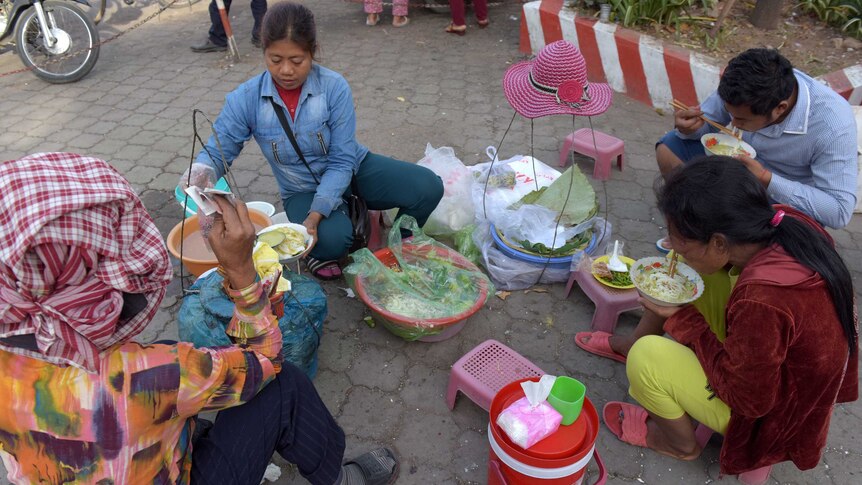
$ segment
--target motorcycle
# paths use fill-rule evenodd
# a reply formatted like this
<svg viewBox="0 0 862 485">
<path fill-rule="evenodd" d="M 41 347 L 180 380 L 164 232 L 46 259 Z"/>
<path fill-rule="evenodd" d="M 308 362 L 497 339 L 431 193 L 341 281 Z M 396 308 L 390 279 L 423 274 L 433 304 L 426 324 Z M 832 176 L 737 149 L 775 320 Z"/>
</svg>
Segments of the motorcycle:
<svg viewBox="0 0 862 485">
<path fill-rule="evenodd" d="M 78 7 L 71 2 L 89 6 L 88 0 L 0 0 L 0 41 L 13 34 L 17 53 L 26 67 L 32 70 L 36 76 L 48 82 L 57 84 L 74 82 L 82 78 L 90 72 L 98 59 L 100 46 L 99 35 L 94 22 Z M 106 0 L 102 0 L 102 12 Z"/>
</svg>

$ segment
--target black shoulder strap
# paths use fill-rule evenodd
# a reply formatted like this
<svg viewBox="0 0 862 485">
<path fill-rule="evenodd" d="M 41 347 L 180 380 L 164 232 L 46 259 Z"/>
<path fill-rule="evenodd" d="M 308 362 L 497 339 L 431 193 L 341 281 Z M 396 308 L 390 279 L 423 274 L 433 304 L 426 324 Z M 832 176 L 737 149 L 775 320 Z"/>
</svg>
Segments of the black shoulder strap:
<svg viewBox="0 0 862 485">
<path fill-rule="evenodd" d="M 317 184 L 320 184 L 320 181 L 310 167 L 302 153 L 299 147 L 295 137 L 288 123 L 283 109 L 275 101 L 271 96 L 270 101 L 283 128 L 295 151 Z"/>
</svg>

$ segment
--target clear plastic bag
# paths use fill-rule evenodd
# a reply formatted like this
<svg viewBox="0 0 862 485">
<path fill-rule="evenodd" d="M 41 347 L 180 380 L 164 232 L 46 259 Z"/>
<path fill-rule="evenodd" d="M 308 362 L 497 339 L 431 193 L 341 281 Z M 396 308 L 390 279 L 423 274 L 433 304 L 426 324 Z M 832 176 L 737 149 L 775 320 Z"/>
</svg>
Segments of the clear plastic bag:
<svg viewBox="0 0 862 485">
<path fill-rule="evenodd" d="M 486 221 L 477 225 L 476 229 L 473 233 L 473 240 L 482 253 L 482 263 L 491 279 L 498 289 L 507 290 L 522 290 L 538 284 L 567 282 L 570 271 L 575 270 L 585 254 L 594 255 L 598 253 L 598 248 L 602 248 L 612 236 L 612 225 L 601 218 L 597 217 L 592 220 L 592 230 L 595 234 L 596 242 L 590 245 L 591 249 L 580 250 L 572 255 L 571 265 L 566 268 L 553 267 L 538 263 L 533 263 L 513 258 L 505 254 L 496 247 L 490 232 L 490 223 Z"/>
<path fill-rule="evenodd" d="M 459 253 L 427 236 L 411 216 L 401 216 L 389 233 L 388 247 L 378 252 L 379 256 L 364 248 L 351 254 L 353 261 L 344 271 L 348 283 L 361 300 L 369 306 L 374 314 L 390 331 L 408 341 L 437 334 L 453 323 L 465 319 L 480 309 L 494 291 L 493 283 L 476 266 Z M 402 241 L 401 228 L 412 232 L 412 238 Z"/>
<path fill-rule="evenodd" d="M 474 212 L 471 192 L 473 180 L 471 171 L 457 157 L 452 147 L 441 147 L 436 149 L 427 144 L 424 158 L 416 164 L 430 169 L 442 179 L 444 186 L 444 193 L 443 197 L 428 219 L 423 229 L 428 235 L 446 235 L 454 233 L 473 222 Z"/>
</svg>

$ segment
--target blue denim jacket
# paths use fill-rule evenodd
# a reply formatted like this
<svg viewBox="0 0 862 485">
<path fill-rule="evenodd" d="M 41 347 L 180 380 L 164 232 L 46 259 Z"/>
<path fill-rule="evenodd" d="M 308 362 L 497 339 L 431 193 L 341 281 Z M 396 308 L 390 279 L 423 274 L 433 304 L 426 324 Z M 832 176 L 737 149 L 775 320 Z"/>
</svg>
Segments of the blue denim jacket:
<svg viewBox="0 0 862 485">
<path fill-rule="evenodd" d="M 245 142 L 253 136 L 272 169 L 283 200 L 299 193 L 315 192 L 310 210 L 327 216 L 344 202 L 342 196 L 369 150 L 355 140 L 355 112 L 351 90 L 346 80 L 338 73 L 314 64 L 302 88 L 295 116 L 292 121 L 268 71 L 248 80 L 226 96 L 226 102 L 214 125 L 227 163 L 231 165 L 242 149 Z M 298 156 L 286 135 L 270 102 L 270 97 L 283 108 L 303 155 L 320 182 L 319 186 Z M 205 147 L 198 155 L 196 161 L 213 166 L 218 177 L 223 176 L 225 169 L 219 158 L 219 152 L 212 134 Z"/>
</svg>

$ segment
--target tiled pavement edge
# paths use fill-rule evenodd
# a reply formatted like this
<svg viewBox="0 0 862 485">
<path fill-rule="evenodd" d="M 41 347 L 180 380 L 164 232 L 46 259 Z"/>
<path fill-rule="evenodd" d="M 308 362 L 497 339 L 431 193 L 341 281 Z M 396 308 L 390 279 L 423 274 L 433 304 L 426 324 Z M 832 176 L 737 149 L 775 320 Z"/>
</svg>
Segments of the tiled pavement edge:
<svg viewBox="0 0 862 485">
<path fill-rule="evenodd" d="M 572 335 L 587 328 L 593 306 L 578 289 L 564 299 L 564 284 L 542 286 L 547 292 L 515 292 L 504 301 L 494 296 L 457 337 L 440 343 L 407 343 L 378 326 L 370 329 L 361 319 L 367 314 L 361 302 L 347 297 L 341 281 L 323 284 L 330 303 L 315 384 L 348 435 L 348 456 L 378 445 L 390 445 L 403 457 L 400 484 L 484 484 L 487 464 L 486 414 L 462 396 L 450 413 L 444 399 L 449 367 L 457 358 L 488 337 L 503 341 L 549 372 L 583 379 L 595 404 L 626 398 L 627 383 L 623 365 L 588 355 L 573 346 Z M 214 119 L 226 93 L 262 68 L 260 55 L 252 52 L 249 37 L 251 21 L 247 3 L 234 3 L 234 27 L 243 56 L 239 64 L 229 65 L 220 54 L 192 54 L 187 45 L 202 39 L 208 22 L 205 1 L 193 7 L 167 11 L 157 19 L 103 47 L 96 69 L 80 82 L 68 85 L 48 85 L 25 73 L 0 79 L 0 161 L 37 151 L 68 150 L 107 159 L 133 182 L 164 235 L 180 220 L 181 210 L 169 193 L 188 161 L 191 148 L 191 108 L 199 108 Z M 388 12 L 378 27 L 366 28 L 360 4 L 330 0 L 310 2 L 320 24 L 321 62 L 345 74 L 356 99 L 359 139 L 376 151 L 414 162 L 423 156 L 425 145 L 451 146 L 468 165 L 484 160 L 484 147 L 498 143 L 513 113 L 503 97 L 500 80 L 509 63 L 519 60 L 520 3 L 491 7 L 491 28 L 478 30 L 471 18 L 465 38 L 443 34 L 449 16 L 413 8 L 408 28 L 391 29 Z M 652 144 L 673 122 L 640 103 L 618 94 L 609 112 L 593 119 L 596 128 L 626 140 L 625 172 L 614 170 L 608 183 L 594 182 L 603 210 L 633 255 L 652 255 L 654 242 L 662 233 L 662 222 L 654 207 L 652 185 L 656 172 Z M 602 428 L 597 444 L 610 470 L 612 483 L 708 483 L 718 478 L 717 446 L 712 444 L 696 462 L 681 462 L 623 444 Z M 777 465 L 771 483 L 860 483 L 862 405 L 855 403 L 836 408 L 826 454 L 816 469 L 802 474 L 789 464 Z M 270 171 L 252 142 L 236 162 L 234 173 L 244 195 L 279 203 Z M 561 140 L 572 128 L 571 119 L 560 117 L 535 120 L 534 156 L 554 166 Z M 179 308 L 179 282 L 173 282 L 162 310 L 139 340 L 177 338 L 175 316 Z M 833 232 L 858 284 L 862 268 L 862 223 L 857 216 L 847 229 Z M 518 118 L 500 151 L 503 157 L 530 152 L 530 123 Z M 101 30 L 104 36 L 152 12 L 153 5 L 112 10 Z M 0 54 L 0 73 L 21 67 L 17 56 Z M 285 466 L 279 484 L 305 483 L 293 469 Z M 621 326 L 632 327 L 638 315 L 625 314 Z M 592 173 L 591 161 L 578 160 L 585 173 Z"/>
</svg>

